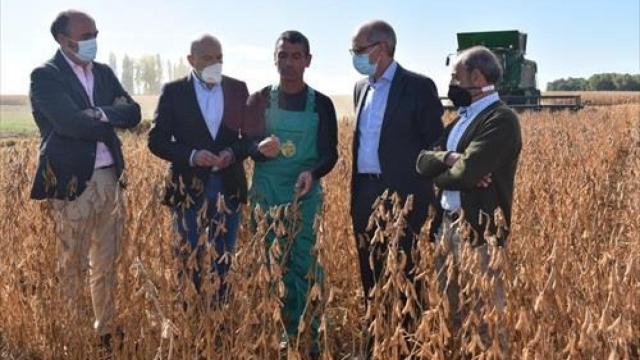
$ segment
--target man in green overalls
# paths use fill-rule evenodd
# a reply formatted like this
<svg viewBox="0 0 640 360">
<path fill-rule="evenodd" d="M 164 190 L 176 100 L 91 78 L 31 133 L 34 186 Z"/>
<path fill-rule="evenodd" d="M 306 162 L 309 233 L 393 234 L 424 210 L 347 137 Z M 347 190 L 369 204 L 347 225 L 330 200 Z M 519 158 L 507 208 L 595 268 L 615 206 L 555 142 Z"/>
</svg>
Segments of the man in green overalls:
<svg viewBox="0 0 640 360">
<path fill-rule="evenodd" d="M 282 312 L 288 338 L 297 336 L 299 322 L 305 308 L 308 292 L 316 282 L 322 285 L 322 270 L 318 265 L 314 249 L 316 238 L 313 227 L 316 215 L 322 206 L 322 189 L 319 180 L 333 168 L 337 160 L 337 123 L 334 106 L 329 98 L 306 85 L 303 77 L 305 69 L 310 65 L 311 57 L 307 37 L 296 31 L 288 31 L 281 34 L 276 43 L 274 58 L 280 77 L 279 84 L 266 87 L 249 97 L 246 126 L 253 138 L 250 153 L 255 162 L 250 198 L 253 206 L 259 205 L 263 211 L 281 205 L 290 206 L 297 198 L 299 209 L 298 229 L 287 253 L 281 254 L 285 269 L 283 280 L 286 290 Z M 317 317 L 311 320 L 311 333 L 314 344 L 310 354 L 315 355 L 318 351 L 317 340 L 319 321 Z M 275 234 L 271 233 L 268 239 L 268 247 L 275 239 Z"/>
</svg>

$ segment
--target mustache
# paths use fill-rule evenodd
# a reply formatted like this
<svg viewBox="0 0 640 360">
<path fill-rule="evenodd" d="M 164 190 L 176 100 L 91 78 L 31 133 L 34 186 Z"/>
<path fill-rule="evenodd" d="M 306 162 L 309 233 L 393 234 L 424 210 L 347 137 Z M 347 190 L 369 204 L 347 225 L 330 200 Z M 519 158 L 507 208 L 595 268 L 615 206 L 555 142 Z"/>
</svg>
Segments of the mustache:
<svg viewBox="0 0 640 360">
<path fill-rule="evenodd" d="M 290 66 L 279 66 L 278 68 L 280 72 L 293 72 L 295 71 L 294 67 Z"/>
</svg>

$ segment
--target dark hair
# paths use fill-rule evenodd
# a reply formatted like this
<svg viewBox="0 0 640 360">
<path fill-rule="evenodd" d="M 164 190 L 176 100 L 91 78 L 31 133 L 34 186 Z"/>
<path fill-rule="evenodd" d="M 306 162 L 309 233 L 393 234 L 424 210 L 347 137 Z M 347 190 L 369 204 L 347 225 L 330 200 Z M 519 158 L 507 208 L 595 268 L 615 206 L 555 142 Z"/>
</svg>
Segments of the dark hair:
<svg viewBox="0 0 640 360">
<path fill-rule="evenodd" d="M 71 15 L 75 12 L 71 10 L 67 10 L 59 13 L 51 25 L 50 31 L 54 39 L 57 41 L 57 37 L 59 34 L 68 35 L 68 27 Z"/>
<path fill-rule="evenodd" d="M 278 38 L 276 42 L 276 48 L 280 41 L 286 41 L 293 44 L 302 44 L 306 55 L 310 55 L 310 47 L 308 39 L 301 32 L 293 30 L 289 30 L 282 33 Z"/>
</svg>

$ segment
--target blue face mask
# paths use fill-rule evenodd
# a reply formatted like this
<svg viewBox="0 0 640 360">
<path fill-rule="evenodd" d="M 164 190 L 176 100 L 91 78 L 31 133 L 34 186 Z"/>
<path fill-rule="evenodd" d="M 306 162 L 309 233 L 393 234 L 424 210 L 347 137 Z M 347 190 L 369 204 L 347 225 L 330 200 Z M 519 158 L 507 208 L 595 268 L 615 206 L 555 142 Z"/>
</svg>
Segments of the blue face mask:
<svg viewBox="0 0 640 360">
<path fill-rule="evenodd" d="M 369 62 L 369 56 L 367 52 L 363 54 L 352 54 L 352 62 L 354 67 L 357 71 L 363 75 L 371 76 L 375 73 L 376 65 Z"/>
<path fill-rule="evenodd" d="M 90 63 L 95 59 L 97 52 L 97 43 L 96 38 L 86 40 L 78 41 L 78 51 L 76 55 L 78 59 L 85 63 Z"/>
</svg>

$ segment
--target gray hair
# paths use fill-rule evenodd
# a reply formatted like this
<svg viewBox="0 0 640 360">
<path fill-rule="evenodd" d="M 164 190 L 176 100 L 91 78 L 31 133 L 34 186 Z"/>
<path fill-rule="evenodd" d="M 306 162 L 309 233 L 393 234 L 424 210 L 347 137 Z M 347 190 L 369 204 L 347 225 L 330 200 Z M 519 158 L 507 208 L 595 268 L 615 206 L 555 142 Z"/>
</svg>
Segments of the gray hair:
<svg viewBox="0 0 640 360">
<path fill-rule="evenodd" d="M 503 69 L 497 56 L 487 48 L 483 46 L 475 46 L 462 51 L 458 56 L 457 64 L 461 64 L 469 74 L 476 68 L 482 74 L 489 83 L 494 84 L 498 83 L 502 79 Z"/>
<path fill-rule="evenodd" d="M 378 42 L 385 43 L 389 50 L 389 54 L 392 58 L 395 53 L 396 43 L 397 41 L 395 32 L 391 25 L 384 21 L 380 20 L 374 20 L 365 24 L 361 28 L 368 30 L 367 39 L 371 44 Z"/>
<path fill-rule="evenodd" d="M 201 46 L 205 44 L 208 45 L 215 45 L 221 48 L 221 44 L 219 40 L 215 37 L 209 34 L 203 34 L 191 42 L 190 48 L 190 52 L 192 55 L 195 53 L 200 51 Z"/>
</svg>

